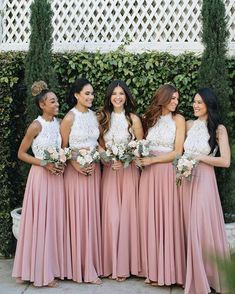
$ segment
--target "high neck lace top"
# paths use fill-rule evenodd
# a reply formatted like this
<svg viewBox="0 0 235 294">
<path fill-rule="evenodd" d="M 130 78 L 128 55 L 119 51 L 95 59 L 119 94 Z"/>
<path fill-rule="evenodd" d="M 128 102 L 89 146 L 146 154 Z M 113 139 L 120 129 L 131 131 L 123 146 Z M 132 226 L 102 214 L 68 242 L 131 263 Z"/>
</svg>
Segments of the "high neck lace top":
<svg viewBox="0 0 235 294">
<path fill-rule="evenodd" d="M 74 149 L 91 148 L 91 149 L 96 147 L 98 143 L 97 141 L 99 136 L 99 130 L 98 123 L 96 115 L 92 110 L 87 110 L 89 111 L 84 113 L 79 111 L 75 108 L 71 110 L 74 114 L 74 120 L 69 137 L 69 144 L 70 148 Z"/>
<path fill-rule="evenodd" d="M 123 112 L 118 113 L 112 112 L 111 117 L 111 121 L 109 130 L 104 135 L 104 139 L 105 143 L 113 143 L 111 142 L 120 143 L 129 143 L 132 138 L 133 137 L 128 130 L 128 122 L 126 118 L 125 113 Z"/>
<path fill-rule="evenodd" d="M 33 140 L 32 145 L 32 150 L 35 157 L 39 159 L 43 159 L 44 151 L 46 149 L 49 147 L 53 147 L 60 148 L 61 146 L 60 126 L 59 123 L 58 119 L 55 118 L 51 121 L 47 121 L 43 118 L 40 115 L 36 120 L 40 123 L 42 128 L 41 131 L 35 139 Z"/>
<path fill-rule="evenodd" d="M 198 119 L 193 122 L 193 124 L 189 130 L 188 130 L 186 139 L 184 145 L 184 149 L 186 154 L 201 155 L 207 155 L 209 154 L 211 149 L 208 142 L 209 138 L 210 138 L 207 127 L 207 121 Z"/>
<path fill-rule="evenodd" d="M 175 122 L 172 117 L 172 113 L 170 112 L 169 114 L 162 116 L 161 115 L 155 125 L 151 128 L 149 129 L 148 134 L 146 139 L 150 141 L 152 144 L 151 143 L 153 151 L 165 152 L 169 152 L 173 150 L 174 149 L 174 145 L 176 132 L 176 126 Z"/>
</svg>

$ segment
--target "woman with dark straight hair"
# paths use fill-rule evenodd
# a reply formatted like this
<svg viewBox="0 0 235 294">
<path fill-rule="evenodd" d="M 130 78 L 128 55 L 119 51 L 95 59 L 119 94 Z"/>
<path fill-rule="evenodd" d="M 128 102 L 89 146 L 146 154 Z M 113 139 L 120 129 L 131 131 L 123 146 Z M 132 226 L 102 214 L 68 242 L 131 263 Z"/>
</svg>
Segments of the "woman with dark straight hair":
<svg viewBox="0 0 235 294">
<path fill-rule="evenodd" d="M 137 275 L 139 267 L 139 243 L 138 232 L 138 194 L 139 172 L 134 164 L 130 164 L 128 167 L 124 168 L 122 162 L 115 160 L 112 164 L 104 165 L 101 188 L 102 210 L 102 248 L 103 270 L 103 275 L 121 282 L 132 274 Z M 104 106 L 99 116 L 101 135 L 100 142 L 105 150 L 107 144 L 118 143 L 128 143 L 133 139 L 143 139 L 143 134 L 142 125 L 138 116 L 134 114 L 135 110 L 135 104 L 131 93 L 124 81 L 116 80 L 111 82 L 107 89 L 105 99 Z"/>
<path fill-rule="evenodd" d="M 184 145 L 185 154 L 196 159 L 199 162 L 195 169 L 191 181 L 184 180 L 182 183 L 180 198 L 183 214 L 185 238 L 185 242 L 187 253 L 187 265 L 185 291 L 186 294 L 206 294 L 211 292 L 210 287 L 220 293 L 224 293 L 225 290 L 220 273 L 215 262 L 211 261 L 212 257 L 226 258 L 229 253 L 225 232 L 223 215 L 214 170 L 214 166 L 219 167 L 229 167 L 230 163 L 230 148 L 226 129 L 221 123 L 218 106 L 217 99 L 213 91 L 208 88 L 201 88 L 195 96 L 193 104 L 194 114 L 197 119 L 193 121 L 187 121 L 187 136 Z M 215 156 L 218 152 L 220 156 Z"/>
<path fill-rule="evenodd" d="M 153 147 L 153 157 L 140 158 L 141 165 L 145 167 L 142 172 L 140 180 L 139 203 L 140 238 L 141 252 L 141 270 L 139 275 L 146 277 L 146 283 L 159 286 L 175 284 L 184 284 L 185 272 L 185 255 L 183 239 L 183 228 L 180 216 L 180 206 L 175 177 L 175 172 L 172 163 L 177 154 L 181 154 L 183 150 L 183 145 L 185 134 L 185 122 L 184 117 L 177 113 L 177 108 L 179 101 L 179 92 L 174 86 L 167 84 L 160 87 L 153 96 L 152 101 L 145 113 L 143 122 L 146 139 L 150 141 Z"/>
<path fill-rule="evenodd" d="M 72 108 L 65 116 L 61 124 L 62 145 L 65 147 L 69 146 L 73 152 L 73 157 L 68 164 L 65 170 L 64 178 L 65 186 L 66 213 L 65 246 L 66 274 L 68 279 L 71 279 L 79 283 L 84 282 L 98 285 L 102 283 L 99 277 L 102 273 L 101 262 L 101 235 L 100 212 L 100 164 L 94 163 L 84 166 L 77 162 L 77 156 L 79 151 L 94 150 L 98 147 L 99 129 L 96 115 L 90 108 L 94 99 L 93 87 L 87 79 L 83 78 L 78 78 L 72 86 L 69 97 L 68 103 Z"/>
</svg>

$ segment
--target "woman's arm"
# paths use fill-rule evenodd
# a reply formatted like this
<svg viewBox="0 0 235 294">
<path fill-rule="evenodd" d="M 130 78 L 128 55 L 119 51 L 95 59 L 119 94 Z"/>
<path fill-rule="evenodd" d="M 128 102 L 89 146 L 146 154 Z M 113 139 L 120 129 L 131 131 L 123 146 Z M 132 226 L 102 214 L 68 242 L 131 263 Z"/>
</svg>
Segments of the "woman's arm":
<svg viewBox="0 0 235 294">
<path fill-rule="evenodd" d="M 176 127 L 176 135 L 175 139 L 174 150 L 165 154 L 160 155 L 155 157 L 150 157 L 142 158 L 140 159 L 141 163 L 141 165 L 145 166 L 148 165 L 155 163 L 163 163 L 172 162 L 176 156 L 178 154 L 182 154 L 183 150 L 183 146 L 185 138 L 185 127 L 186 129 L 185 121 L 184 117 L 179 114 L 178 114 L 173 118 L 175 119 Z"/>
<path fill-rule="evenodd" d="M 27 163 L 40 166 L 40 164 L 41 160 L 27 153 L 27 152 L 31 146 L 34 139 L 40 133 L 41 129 L 41 124 L 37 121 L 33 121 L 28 128 L 24 137 L 20 145 L 18 152 L 18 158 L 23 161 Z"/>
<path fill-rule="evenodd" d="M 72 112 L 68 112 L 64 118 L 61 122 L 60 126 L 60 130 L 62 139 L 62 148 L 68 147 L 69 143 L 69 137 L 73 123 L 74 119 L 74 114 Z"/>
<path fill-rule="evenodd" d="M 230 165 L 231 157 L 231 153 L 229 143 L 228 136 L 226 128 L 222 125 L 220 125 L 217 130 L 217 136 L 218 144 L 220 152 L 220 156 L 218 157 L 211 156 L 207 155 L 197 155 L 195 159 L 197 160 L 213 166 L 219 167 L 223 167 L 228 168 Z"/>
<path fill-rule="evenodd" d="M 133 114 L 131 114 L 132 123 L 132 128 L 134 135 L 137 140 L 142 140 L 144 135 L 142 124 L 140 119 L 137 115 Z"/>
</svg>

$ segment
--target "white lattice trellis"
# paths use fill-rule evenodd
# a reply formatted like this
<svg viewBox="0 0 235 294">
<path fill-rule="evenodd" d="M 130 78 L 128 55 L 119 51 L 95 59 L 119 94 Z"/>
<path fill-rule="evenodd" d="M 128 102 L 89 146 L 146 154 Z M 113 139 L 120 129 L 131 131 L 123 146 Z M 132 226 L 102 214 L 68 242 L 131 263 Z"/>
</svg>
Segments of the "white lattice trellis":
<svg viewBox="0 0 235 294">
<path fill-rule="evenodd" d="M 56 51 L 61 50 L 79 50 L 83 49 L 91 51 L 96 50 L 107 51 L 115 49 L 120 45 L 124 43 L 128 43 L 126 49 L 132 51 L 153 50 L 170 51 L 173 53 L 178 53 L 186 50 L 195 51 L 201 51 L 200 34 L 201 29 L 200 14 L 202 0 L 112 0 L 51 0 L 52 6 L 54 13 L 53 21 L 54 33 L 54 48 Z M 3 50 L 27 50 L 30 33 L 29 27 L 30 5 L 33 0 L 0 0 L 0 8 L 2 3 L 2 37 L 0 47 Z M 230 33 L 229 42 L 229 48 L 230 52 L 235 53 L 235 0 L 225 0 L 228 19 L 228 25 Z"/>
</svg>

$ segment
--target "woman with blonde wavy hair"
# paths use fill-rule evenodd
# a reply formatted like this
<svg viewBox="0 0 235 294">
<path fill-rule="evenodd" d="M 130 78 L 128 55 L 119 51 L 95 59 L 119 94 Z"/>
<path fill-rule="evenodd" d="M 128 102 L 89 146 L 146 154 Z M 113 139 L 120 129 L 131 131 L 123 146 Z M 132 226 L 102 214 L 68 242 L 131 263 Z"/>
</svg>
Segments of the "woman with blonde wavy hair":
<svg viewBox="0 0 235 294">
<path fill-rule="evenodd" d="M 137 275 L 139 268 L 138 241 L 139 243 L 138 232 L 138 194 L 139 172 L 135 165 L 131 164 L 125 169 L 121 161 L 113 161 L 112 164 L 105 164 L 103 171 L 101 188 L 102 216 L 102 249 L 103 275 L 118 281 L 123 281 L 132 274 Z M 143 139 L 143 134 L 142 125 L 138 116 L 134 114 L 135 110 L 135 103 L 132 95 L 126 84 L 120 80 L 113 80 L 107 88 L 103 110 L 99 113 L 100 131 L 101 131 L 100 142 L 101 146 L 105 149 L 107 143 L 128 143 L 133 139 Z"/>
</svg>

